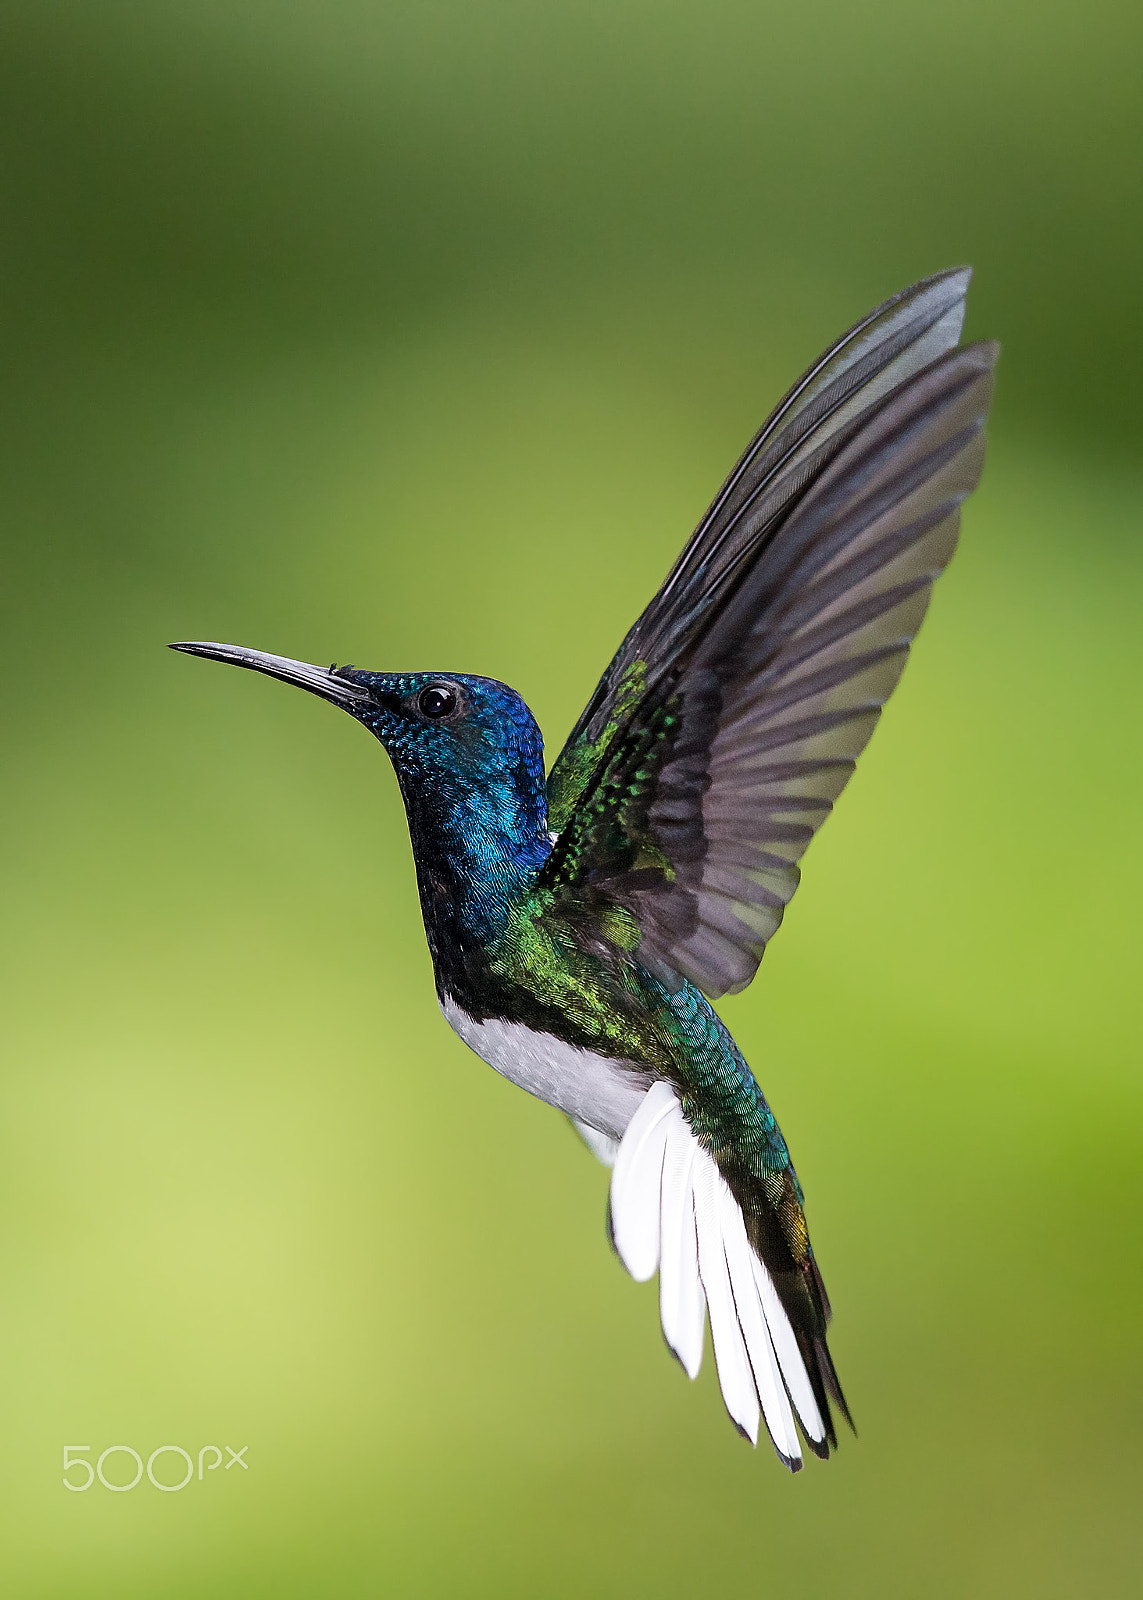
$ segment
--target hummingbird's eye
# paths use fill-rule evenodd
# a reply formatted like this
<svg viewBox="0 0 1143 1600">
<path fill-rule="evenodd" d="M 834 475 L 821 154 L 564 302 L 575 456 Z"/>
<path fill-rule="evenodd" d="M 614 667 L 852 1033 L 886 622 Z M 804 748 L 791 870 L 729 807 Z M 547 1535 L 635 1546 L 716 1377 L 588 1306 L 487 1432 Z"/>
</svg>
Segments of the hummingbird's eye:
<svg viewBox="0 0 1143 1600">
<path fill-rule="evenodd" d="M 457 693 L 451 688 L 435 685 L 422 689 L 417 698 L 417 708 L 422 715 L 429 719 L 436 720 L 449 716 L 455 709 L 457 704 Z"/>
</svg>

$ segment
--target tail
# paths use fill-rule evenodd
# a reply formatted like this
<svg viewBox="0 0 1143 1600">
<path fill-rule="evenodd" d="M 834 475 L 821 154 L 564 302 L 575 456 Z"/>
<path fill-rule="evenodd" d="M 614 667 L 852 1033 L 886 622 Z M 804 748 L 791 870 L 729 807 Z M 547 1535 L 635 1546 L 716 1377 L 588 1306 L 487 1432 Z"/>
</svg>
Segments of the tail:
<svg viewBox="0 0 1143 1600">
<path fill-rule="evenodd" d="M 830 1305 L 807 1242 L 802 1262 L 793 1257 L 781 1217 L 786 1197 L 767 1198 L 746 1212 L 714 1159 L 695 1138 L 672 1086 L 657 1081 L 644 1097 L 620 1144 L 610 1189 L 610 1227 L 617 1251 L 631 1276 L 642 1282 L 659 1270 L 661 1323 L 666 1342 L 693 1380 L 701 1365 L 705 1316 L 708 1312 L 719 1383 L 729 1415 L 741 1434 L 756 1445 L 762 1420 L 781 1460 L 793 1472 L 802 1466 L 798 1427 L 812 1453 L 825 1458 L 837 1444 L 829 1403 L 831 1398 L 853 1427 L 825 1339 Z M 801 1218 L 800 1204 L 789 1172 L 783 1176 Z M 773 1273 L 764 1262 L 781 1263 Z"/>
</svg>

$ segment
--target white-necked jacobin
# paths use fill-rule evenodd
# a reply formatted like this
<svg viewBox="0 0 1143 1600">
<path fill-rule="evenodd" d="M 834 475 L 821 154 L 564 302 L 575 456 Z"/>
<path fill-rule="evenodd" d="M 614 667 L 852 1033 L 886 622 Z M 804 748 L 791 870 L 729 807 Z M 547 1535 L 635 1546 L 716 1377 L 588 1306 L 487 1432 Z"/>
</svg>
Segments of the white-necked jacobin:
<svg viewBox="0 0 1143 1600">
<path fill-rule="evenodd" d="M 836 1445 L 830 1400 L 850 1419 L 825 1339 L 830 1307 L 807 1231 L 802 1190 L 772 1109 L 710 1000 L 748 985 L 799 881 L 799 859 L 845 784 L 899 678 L 937 577 L 956 547 L 960 504 L 978 481 L 996 345 L 958 345 L 970 272 L 962 268 L 923 280 L 868 314 L 812 365 L 755 435 L 660 589 L 627 635 L 545 780 L 541 733 L 522 697 L 499 681 L 451 672 L 386 673 L 321 667 L 232 645 L 181 642 L 172 648 L 250 668 L 304 688 L 350 712 L 388 751 L 404 797 L 439 1005 L 455 1032 L 501 1074 L 568 1115 L 598 1158 L 613 1167 L 608 1220 L 617 1253 L 637 1280 L 658 1274 L 665 1341 L 692 1378 L 700 1368 L 707 1311 L 721 1391 L 733 1423 L 754 1443 L 763 1420 L 780 1458 L 793 1471 L 803 1462 L 797 1433 L 822 1458 Z"/>
</svg>

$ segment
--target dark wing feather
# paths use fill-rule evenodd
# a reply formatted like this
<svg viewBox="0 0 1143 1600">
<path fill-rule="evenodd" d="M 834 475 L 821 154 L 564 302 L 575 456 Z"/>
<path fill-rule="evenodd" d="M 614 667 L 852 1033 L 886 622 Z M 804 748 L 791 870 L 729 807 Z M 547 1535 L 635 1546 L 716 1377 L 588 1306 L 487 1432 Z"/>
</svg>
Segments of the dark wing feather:
<svg viewBox="0 0 1143 1600">
<path fill-rule="evenodd" d="M 848 778 L 900 673 L 937 576 L 955 549 L 960 503 L 978 481 L 995 346 L 972 346 L 931 357 L 931 341 L 957 337 L 966 274 L 936 278 L 889 303 L 818 364 L 759 434 L 658 595 L 628 637 L 551 777 L 559 837 L 540 880 L 588 928 L 615 906 L 636 919 L 639 960 L 669 979 L 684 975 L 713 997 L 746 986 L 798 883 L 798 860 Z M 929 360 L 900 366 L 922 344 Z"/>
<path fill-rule="evenodd" d="M 849 330 L 799 379 L 750 442 L 661 587 L 625 638 L 567 741 L 549 777 L 549 808 L 553 830 L 561 831 L 616 731 L 641 694 L 654 687 L 656 674 L 667 671 L 709 614 L 720 604 L 790 504 L 844 444 L 856 421 L 888 392 L 958 342 L 971 270 L 963 267 L 925 279 L 887 301 Z"/>
</svg>

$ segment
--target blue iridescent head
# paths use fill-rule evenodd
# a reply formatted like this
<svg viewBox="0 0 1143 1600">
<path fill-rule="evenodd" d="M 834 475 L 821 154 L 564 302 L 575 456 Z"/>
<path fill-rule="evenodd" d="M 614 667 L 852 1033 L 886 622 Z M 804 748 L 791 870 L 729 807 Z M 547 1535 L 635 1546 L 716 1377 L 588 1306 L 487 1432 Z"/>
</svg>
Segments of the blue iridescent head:
<svg viewBox="0 0 1143 1600">
<path fill-rule="evenodd" d="M 414 829 L 422 816 L 439 826 L 450 814 L 461 824 L 521 842 L 528 838 L 547 837 L 542 735 L 527 705 L 514 690 L 494 680 L 470 675 L 433 673 L 379 674 L 344 668 L 339 675 L 367 693 L 368 699 L 347 708 L 382 741 L 394 764 Z"/>
<path fill-rule="evenodd" d="M 387 674 L 313 665 L 236 646 L 193 642 L 172 645 L 177 650 L 224 661 L 278 678 L 340 706 L 375 734 L 390 755 L 401 786 L 425 898 L 425 873 L 446 868 L 454 896 L 473 897 L 472 917 L 491 926 L 501 905 L 533 876 L 549 851 L 542 737 L 530 710 L 516 691 L 494 680 L 470 675 L 434 673 Z"/>
</svg>

